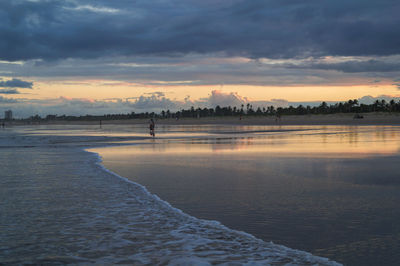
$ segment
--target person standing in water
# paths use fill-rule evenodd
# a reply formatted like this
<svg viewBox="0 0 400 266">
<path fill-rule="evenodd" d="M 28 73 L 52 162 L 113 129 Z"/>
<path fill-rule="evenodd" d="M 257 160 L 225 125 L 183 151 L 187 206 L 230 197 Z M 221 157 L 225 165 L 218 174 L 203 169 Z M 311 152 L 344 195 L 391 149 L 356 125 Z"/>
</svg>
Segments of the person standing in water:
<svg viewBox="0 0 400 266">
<path fill-rule="evenodd" d="M 150 129 L 150 135 L 154 137 L 155 137 L 155 123 L 153 119 L 153 117 L 150 121 L 149 127 Z"/>
</svg>

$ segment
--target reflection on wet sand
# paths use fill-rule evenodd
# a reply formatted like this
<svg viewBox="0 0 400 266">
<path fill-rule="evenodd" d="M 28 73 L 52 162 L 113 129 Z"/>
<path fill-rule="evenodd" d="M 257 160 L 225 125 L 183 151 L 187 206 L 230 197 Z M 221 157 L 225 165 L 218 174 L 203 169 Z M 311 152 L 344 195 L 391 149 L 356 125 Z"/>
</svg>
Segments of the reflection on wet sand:
<svg viewBox="0 0 400 266">
<path fill-rule="evenodd" d="M 160 152 L 167 154 L 220 152 L 225 153 L 274 153 L 275 156 L 306 156 L 311 157 L 315 156 L 338 157 L 365 157 L 369 156 L 397 154 L 400 148 L 400 131 L 395 127 L 343 127 L 327 128 L 326 126 L 315 130 L 273 132 L 267 131 L 263 134 L 254 134 L 243 136 L 243 133 L 237 135 L 231 134 L 227 136 L 222 134 L 186 139 L 173 139 L 173 140 L 162 138 L 160 140 L 147 145 L 142 145 L 135 148 L 130 148 L 129 153 L 137 152 L 141 154 Z M 118 153 L 122 152 L 123 149 L 119 149 Z"/>
<path fill-rule="evenodd" d="M 149 190 L 183 211 L 200 218 L 217 220 L 232 228 L 245 231 L 263 239 L 307 251 L 351 265 L 368 265 L 375 264 L 396 265 L 400 258 L 400 211 L 398 207 L 400 201 L 398 168 L 399 162 L 400 128 L 391 126 L 307 126 L 301 127 L 281 127 L 282 132 L 270 127 L 230 127 L 219 130 L 197 127 L 195 131 L 204 135 L 193 137 L 170 138 L 161 136 L 156 140 L 139 145 L 102 148 L 93 150 L 100 153 L 106 167 L 119 174 L 146 186 Z M 381 247 L 377 251 L 376 242 Z M 235 135 L 234 130 L 242 132 Z"/>
</svg>

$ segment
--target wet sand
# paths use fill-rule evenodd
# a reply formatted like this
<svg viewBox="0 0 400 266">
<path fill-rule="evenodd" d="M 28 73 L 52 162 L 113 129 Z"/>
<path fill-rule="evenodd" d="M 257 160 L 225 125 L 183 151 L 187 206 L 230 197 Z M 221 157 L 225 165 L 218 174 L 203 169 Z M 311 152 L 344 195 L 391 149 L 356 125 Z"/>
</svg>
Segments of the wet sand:
<svg viewBox="0 0 400 266">
<path fill-rule="evenodd" d="M 160 125 L 156 139 L 145 144 L 137 145 L 99 148 L 91 151 L 99 153 L 106 168 L 144 186 L 167 202 L 189 214 L 202 219 L 216 220 L 231 228 L 249 233 L 261 239 L 306 251 L 349 265 L 399 265 L 399 225 L 400 213 L 397 207 L 400 202 L 398 170 L 400 139 L 400 126 L 261 126 L 207 125 L 166 126 Z"/>
<path fill-rule="evenodd" d="M 160 118 L 156 119 L 156 125 L 200 125 L 213 124 L 236 125 L 400 125 L 400 113 L 372 113 L 360 114 L 364 117 L 361 119 L 354 119 L 355 114 L 350 113 L 348 114 L 306 115 L 292 115 L 282 116 L 279 120 L 274 116 L 245 116 L 241 119 L 237 116 L 213 117 L 187 118 L 181 118 L 177 120 L 174 118 Z M 124 120 L 102 120 L 102 125 L 111 124 L 148 124 L 149 119 L 128 119 Z M 42 121 L 41 123 L 33 122 L 30 124 L 60 124 L 95 125 L 99 124 L 99 121 Z M 12 125 L 26 125 L 27 122 L 14 121 Z"/>
</svg>

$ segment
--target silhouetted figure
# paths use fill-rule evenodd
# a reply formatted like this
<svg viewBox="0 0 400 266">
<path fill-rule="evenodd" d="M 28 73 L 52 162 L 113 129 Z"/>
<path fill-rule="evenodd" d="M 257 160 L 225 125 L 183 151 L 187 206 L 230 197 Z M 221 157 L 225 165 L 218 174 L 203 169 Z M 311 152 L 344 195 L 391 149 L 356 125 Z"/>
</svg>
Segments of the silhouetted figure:
<svg viewBox="0 0 400 266">
<path fill-rule="evenodd" d="M 150 122 L 149 127 L 150 131 L 150 135 L 154 137 L 155 137 L 155 123 L 153 119 L 151 119 Z"/>
<path fill-rule="evenodd" d="M 276 116 L 275 121 L 276 123 L 280 123 L 281 121 L 281 114 L 277 113 Z"/>
<path fill-rule="evenodd" d="M 100 120 L 99 123 L 100 128 L 102 128 L 102 120 Z"/>
<path fill-rule="evenodd" d="M 2 122 L 2 128 L 5 128 L 5 124 L 6 123 Z"/>
</svg>

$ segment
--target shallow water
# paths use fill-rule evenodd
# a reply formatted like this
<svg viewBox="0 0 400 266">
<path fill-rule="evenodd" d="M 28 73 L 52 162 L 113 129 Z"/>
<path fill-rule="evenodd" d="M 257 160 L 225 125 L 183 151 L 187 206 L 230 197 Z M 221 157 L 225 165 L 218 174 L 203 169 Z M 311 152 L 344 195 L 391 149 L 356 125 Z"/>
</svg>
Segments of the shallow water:
<svg viewBox="0 0 400 266">
<path fill-rule="evenodd" d="M 99 165 L 99 158 L 94 154 L 83 151 L 83 147 L 95 147 L 124 142 L 150 143 L 139 128 L 136 132 L 130 127 L 121 127 L 121 130 L 80 126 L 42 126 L 33 128 L 27 127 L 10 128 L 0 131 L 0 233 L 0 264 L 11 265 L 31 264 L 36 265 L 80 264 L 85 265 L 95 264 L 106 265 L 122 264 L 127 265 L 230 265 L 229 263 L 256 265 L 280 265 L 289 263 L 303 265 L 336 265 L 326 259 L 313 256 L 311 254 L 262 241 L 242 232 L 232 230 L 221 225 L 217 222 L 201 220 L 183 213 L 151 194 L 141 186 L 116 175 Z M 182 133 L 167 130 L 165 134 L 174 139 L 181 138 Z M 198 137 L 209 133 L 193 132 Z"/>
<path fill-rule="evenodd" d="M 100 153 L 107 168 L 145 186 L 153 193 L 185 212 L 199 218 L 216 220 L 231 228 L 247 232 L 265 240 L 308 251 L 350 265 L 396 265 L 400 259 L 400 189 L 399 162 L 400 128 L 395 126 L 325 126 L 279 127 L 196 126 L 192 127 L 167 127 L 159 131 L 158 138 L 140 145 L 100 148 L 93 150 Z M 185 135 L 185 131 L 190 131 L 190 135 Z"/>
</svg>

